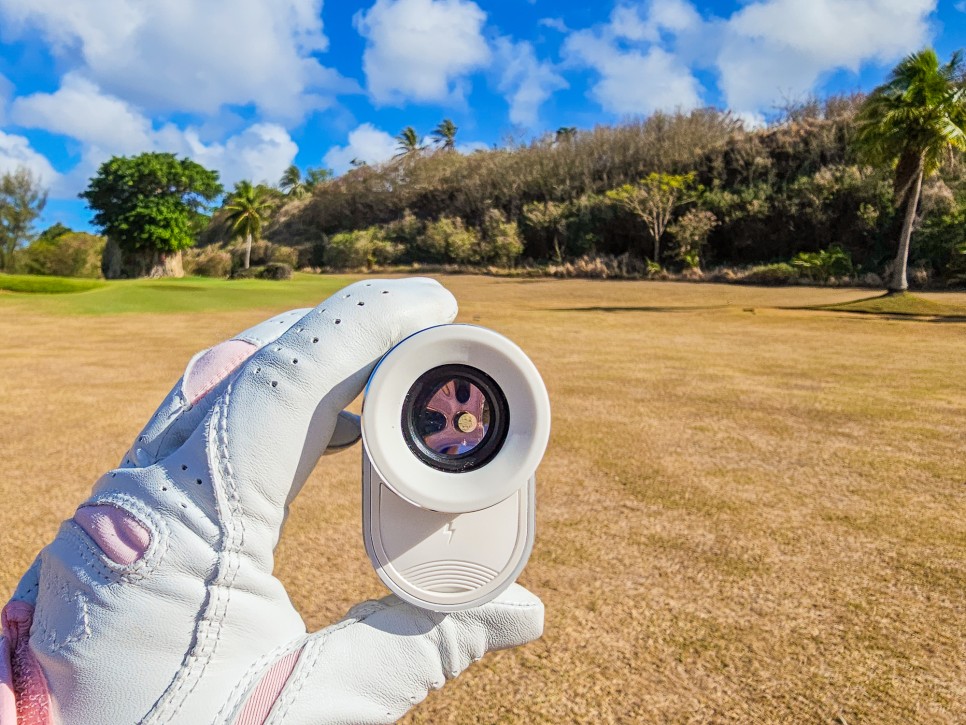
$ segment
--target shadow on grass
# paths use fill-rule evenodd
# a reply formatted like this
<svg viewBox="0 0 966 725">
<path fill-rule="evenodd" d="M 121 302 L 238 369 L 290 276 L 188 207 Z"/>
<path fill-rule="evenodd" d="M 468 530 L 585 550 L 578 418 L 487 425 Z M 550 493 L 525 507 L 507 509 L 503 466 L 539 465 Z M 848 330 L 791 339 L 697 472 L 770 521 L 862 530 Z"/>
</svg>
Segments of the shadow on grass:
<svg viewBox="0 0 966 725">
<path fill-rule="evenodd" d="M 966 307 L 937 302 L 905 292 L 903 293 L 883 294 L 847 302 L 782 309 L 792 309 L 848 313 L 883 317 L 891 319 L 913 319 L 927 321 L 960 322 L 966 321 Z"/>
<path fill-rule="evenodd" d="M 545 308 L 549 311 L 554 312 L 605 312 L 609 313 L 620 312 L 681 312 L 715 310 L 728 308 L 727 303 L 722 305 L 700 306 L 597 306 L 581 307 L 559 308 Z"/>
</svg>

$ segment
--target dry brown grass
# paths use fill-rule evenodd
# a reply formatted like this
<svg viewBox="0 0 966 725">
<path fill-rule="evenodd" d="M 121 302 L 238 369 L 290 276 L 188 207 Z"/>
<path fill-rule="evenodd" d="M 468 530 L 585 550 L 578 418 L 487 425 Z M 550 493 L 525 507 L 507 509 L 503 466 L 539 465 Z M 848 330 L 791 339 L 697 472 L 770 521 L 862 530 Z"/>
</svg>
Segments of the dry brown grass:
<svg viewBox="0 0 966 725">
<path fill-rule="evenodd" d="M 537 545 L 521 581 L 541 595 L 547 606 L 546 634 L 539 643 L 488 657 L 415 709 L 409 723 L 674 722 L 954 723 L 966 721 L 966 460 L 966 326 L 769 308 L 841 303 L 868 293 L 838 289 L 773 289 L 644 282 L 530 281 L 454 277 L 444 280 L 462 302 L 462 319 L 495 328 L 520 343 L 545 375 L 555 410 L 552 443 L 539 475 Z M 0 446 L 0 552 L 0 592 L 6 592 L 100 472 L 112 466 L 195 350 L 247 326 L 273 310 L 95 317 L 28 314 L 21 308 L 0 318 Z M 357 600 L 383 593 L 364 554 L 360 534 L 358 451 L 326 459 L 296 504 L 278 554 L 278 570 L 310 627 L 323 627 Z M 943 298 L 962 305 L 966 294 Z"/>
</svg>

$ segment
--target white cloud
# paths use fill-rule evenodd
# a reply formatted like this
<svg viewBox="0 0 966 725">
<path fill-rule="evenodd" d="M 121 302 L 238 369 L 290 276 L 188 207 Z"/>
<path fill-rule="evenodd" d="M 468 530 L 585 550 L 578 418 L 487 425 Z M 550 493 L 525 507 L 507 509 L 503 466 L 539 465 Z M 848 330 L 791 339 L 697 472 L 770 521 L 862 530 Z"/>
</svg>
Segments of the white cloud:
<svg viewBox="0 0 966 725">
<path fill-rule="evenodd" d="M 166 0 L 157 3 L 138 0 L 87 0 L 65 3 L 61 0 L 0 0 L 0 17 L 7 37 L 35 37 L 38 31 L 50 45 L 56 57 L 108 93 L 134 103 L 152 113 L 176 111 L 214 114 L 223 105 L 254 105 L 267 117 L 295 118 L 312 109 L 331 103 L 333 93 L 353 91 L 353 84 L 319 63 L 311 54 L 325 50 L 328 44 L 322 28 L 321 13 L 322 0 L 209 0 L 201 4 L 192 0 Z"/>
<path fill-rule="evenodd" d="M 569 29 L 563 19 L 558 17 L 550 17 L 546 18 L 542 18 L 538 20 L 538 25 L 552 29 L 562 33 L 569 32 Z"/>
<path fill-rule="evenodd" d="M 55 93 L 36 93 L 13 101 L 10 114 L 13 121 L 23 127 L 43 129 L 50 132 L 69 136 L 87 145 L 100 147 L 117 154 L 131 154 L 150 148 L 152 130 L 150 121 L 124 101 L 105 94 L 94 84 L 74 73 L 68 73 L 62 80 L 61 86 Z"/>
<path fill-rule="evenodd" d="M 505 94 L 510 105 L 509 117 L 511 122 L 517 125 L 532 128 L 538 124 L 539 108 L 554 92 L 568 87 L 567 83 L 551 63 L 538 61 L 532 45 L 527 41 L 515 42 L 505 37 L 499 37 L 495 43 L 497 65 L 501 70 L 500 80 L 498 86 L 499 91 Z"/>
<path fill-rule="evenodd" d="M 779 103 L 813 93 L 828 74 L 842 70 L 857 72 L 867 62 L 888 64 L 928 43 L 930 36 L 929 20 L 938 0 L 754 0 L 744 3 L 731 16 L 703 18 L 688 0 L 651 0 L 639 3 L 618 2 L 606 24 L 573 32 L 567 38 L 562 49 L 570 64 L 593 69 L 601 76 L 590 95 L 611 113 L 647 113 L 657 109 L 679 107 L 686 109 L 701 104 L 702 91 L 693 70 L 702 67 L 718 73 L 718 87 L 727 105 L 745 118 L 759 120 Z"/>
<path fill-rule="evenodd" d="M 354 160 L 371 164 L 375 164 L 391 159 L 396 152 L 397 142 L 393 136 L 377 128 L 370 123 L 363 123 L 348 134 L 348 143 L 344 146 L 333 146 L 324 156 L 324 164 L 338 174 L 344 173 L 351 167 Z"/>
<path fill-rule="evenodd" d="M 759 110 L 787 98 L 799 98 L 814 90 L 824 74 L 841 69 L 856 71 L 866 62 L 888 63 L 927 44 L 930 34 L 927 17 L 935 10 L 936 0 L 765 0 L 746 5 L 720 26 L 722 41 L 716 63 L 720 76 L 720 87 L 729 105 L 740 111 Z"/>
<path fill-rule="evenodd" d="M 298 151 L 298 146 L 282 126 L 272 123 L 257 123 L 230 137 L 223 143 L 203 144 L 194 128 L 181 131 L 169 126 L 159 134 L 158 148 L 185 155 L 207 167 L 217 169 L 226 188 L 243 179 L 272 184 L 277 183 L 283 172 L 293 161 Z M 170 131 L 170 139 L 165 138 Z"/>
<path fill-rule="evenodd" d="M 363 62 L 369 93 L 376 104 L 397 104 L 407 100 L 422 102 L 460 102 L 465 94 L 465 76 L 487 64 L 492 56 L 481 31 L 487 15 L 471 0 L 378 0 L 368 11 L 357 13 L 354 19 L 355 27 L 366 40 Z"/>
<path fill-rule="evenodd" d="M 71 198 L 85 187 L 88 179 L 102 162 L 114 155 L 129 155 L 149 151 L 165 151 L 189 157 L 207 167 L 218 170 L 222 181 L 228 186 L 241 179 L 275 182 L 295 157 L 298 148 L 284 127 L 275 123 L 256 123 L 217 142 L 204 142 L 199 128 L 189 126 L 182 128 L 170 123 L 157 127 L 136 107 L 104 92 L 91 82 L 72 73 L 63 78 L 63 85 L 54 93 L 39 93 L 16 99 L 10 113 L 19 125 L 65 135 L 79 141 L 82 147 L 81 160 L 71 172 L 58 180 L 52 191 L 55 196 Z"/>
<path fill-rule="evenodd" d="M 599 74 L 599 79 L 589 93 L 606 110 L 615 114 L 648 114 L 658 110 L 682 109 L 687 110 L 701 105 L 702 88 L 686 63 L 662 44 L 662 36 L 679 34 L 699 27 L 702 21 L 692 6 L 682 0 L 650 3 L 646 16 L 642 17 L 637 7 L 622 5 L 616 6 L 606 25 L 571 33 L 565 41 L 563 51 L 570 64 L 591 68 Z"/>
<path fill-rule="evenodd" d="M 5 122 L 6 111 L 6 107 L 13 92 L 14 88 L 12 83 L 2 74 L 0 74 L 0 126 Z"/>
<path fill-rule="evenodd" d="M 46 187 L 57 182 L 58 175 L 46 157 L 34 150 L 25 136 L 10 134 L 0 131 L 0 173 L 13 171 L 20 167 L 26 168 L 37 176 Z"/>
</svg>

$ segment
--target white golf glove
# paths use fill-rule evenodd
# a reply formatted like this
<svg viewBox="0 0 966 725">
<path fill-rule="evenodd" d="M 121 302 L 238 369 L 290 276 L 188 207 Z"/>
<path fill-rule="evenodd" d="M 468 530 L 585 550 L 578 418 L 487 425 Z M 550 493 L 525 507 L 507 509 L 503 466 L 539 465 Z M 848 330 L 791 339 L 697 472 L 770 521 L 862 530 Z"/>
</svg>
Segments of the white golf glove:
<svg viewBox="0 0 966 725">
<path fill-rule="evenodd" d="M 358 437 L 358 420 L 339 412 L 359 394 L 376 362 L 392 345 L 420 329 L 452 321 L 458 309 L 452 295 L 432 279 L 367 280 L 349 286 L 314 309 L 285 313 L 198 355 L 135 442 L 119 468 L 101 477 L 89 498 L 36 559 L 3 612 L 3 636 L 0 640 L 0 724 L 122 725 L 128 723 L 223 723 L 227 725 L 391 722 L 488 651 L 523 644 L 541 636 L 544 610 L 539 599 L 516 584 L 495 601 L 473 610 L 445 615 L 420 610 L 393 597 L 357 605 L 337 624 L 310 635 L 273 571 L 273 555 L 288 508 L 326 448 L 351 445 Z"/>
</svg>

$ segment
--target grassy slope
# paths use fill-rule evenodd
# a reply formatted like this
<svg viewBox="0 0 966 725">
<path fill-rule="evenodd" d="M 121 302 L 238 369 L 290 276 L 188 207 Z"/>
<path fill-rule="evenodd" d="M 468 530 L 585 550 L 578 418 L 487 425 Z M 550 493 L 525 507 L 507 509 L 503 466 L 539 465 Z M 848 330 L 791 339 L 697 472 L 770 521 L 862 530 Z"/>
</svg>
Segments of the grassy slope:
<svg viewBox="0 0 966 725">
<path fill-rule="evenodd" d="M 349 281 L 347 277 L 296 274 L 292 281 L 284 283 L 265 280 L 225 280 L 198 277 L 194 278 L 100 282 L 97 288 L 70 295 L 52 295 L 0 293 L 0 309 L 8 307 L 26 312 L 66 314 L 163 313 L 278 307 L 297 307 L 326 297 Z M 11 280 L 32 279 L 25 277 L 0 278 L 0 290 Z M 35 277 L 39 287 L 59 278 Z M 89 280 L 66 280 L 80 282 Z"/>
<path fill-rule="evenodd" d="M 914 316 L 948 318 L 966 318 L 966 306 L 928 299 L 916 294 L 903 293 L 891 295 L 882 295 L 864 298 L 848 302 L 814 307 L 814 309 L 864 314 Z"/>
<path fill-rule="evenodd" d="M 539 474 L 537 546 L 521 580 L 547 602 L 547 634 L 532 646 L 488 657 L 415 709 L 409 723 L 718 722 L 966 722 L 962 593 L 966 588 L 966 467 L 961 436 L 966 426 L 966 336 L 959 325 L 773 308 L 837 304 L 863 296 L 863 291 L 621 282 L 527 281 L 456 277 L 445 280 L 462 303 L 461 320 L 490 326 L 512 337 L 531 355 L 547 381 L 555 413 L 551 446 Z M 326 282 L 297 281 L 254 296 L 223 301 L 213 310 L 205 292 L 183 294 L 206 314 L 81 315 L 69 318 L 20 306 L 17 314 L 0 314 L 0 339 L 17 342 L 0 348 L 0 496 L 17 504 L 0 508 L 0 593 L 7 591 L 97 476 L 114 464 L 195 350 L 224 338 L 276 309 L 313 302 Z M 361 543 L 358 450 L 325 459 L 295 503 L 276 557 L 278 573 L 312 629 L 336 620 L 355 601 L 383 593 Z M 88 312 L 97 292 L 68 296 Z M 966 304 L 966 296 L 928 297 Z"/>
<path fill-rule="evenodd" d="M 0 272 L 0 293 L 57 294 L 82 292 L 103 286 L 105 282 L 95 279 L 85 279 L 31 275 L 11 275 Z"/>
</svg>

